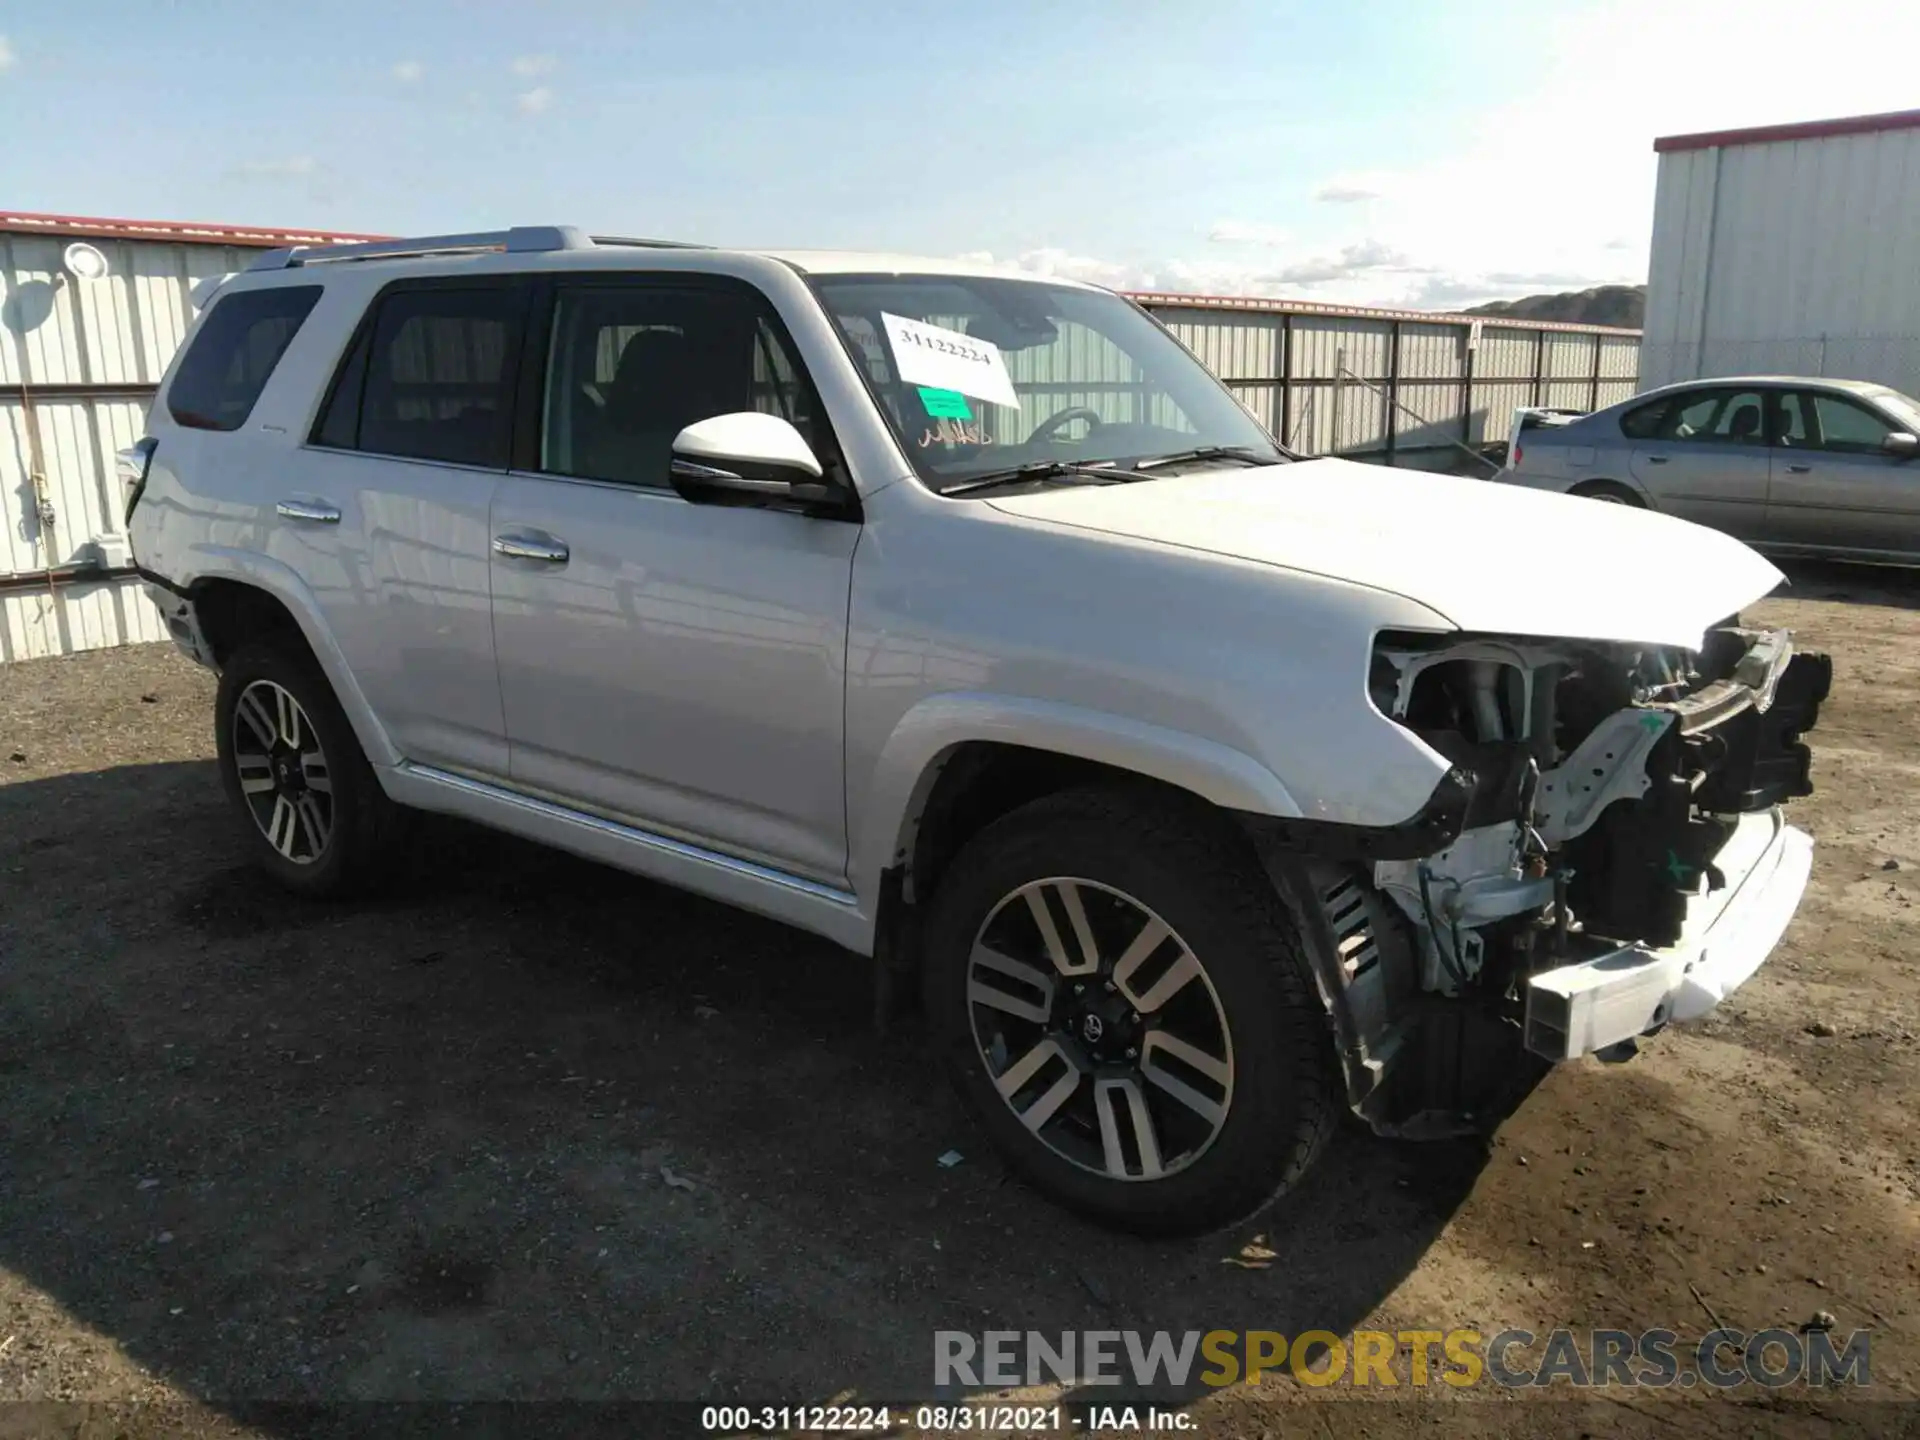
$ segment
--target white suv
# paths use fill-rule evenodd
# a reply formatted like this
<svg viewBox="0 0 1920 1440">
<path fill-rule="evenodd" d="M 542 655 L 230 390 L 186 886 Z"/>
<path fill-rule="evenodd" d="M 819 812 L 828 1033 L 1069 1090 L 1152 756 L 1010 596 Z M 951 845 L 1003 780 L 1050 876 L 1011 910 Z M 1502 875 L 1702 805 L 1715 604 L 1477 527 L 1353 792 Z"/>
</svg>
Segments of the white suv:
<svg viewBox="0 0 1920 1440">
<path fill-rule="evenodd" d="M 1736 619 L 1780 577 L 1739 542 L 1667 517 L 1476 482 L 1288 455 L 1160 324 L 1112 292 L 961 263 L 840 254 L 750 254 L 534 229 L 270 254 L 218 290 L 164 383 L 147 439 L 124 457 L 136 558 L 183 649 L 218 672 L 219 767 L 253 852 L 272 878 L 306 893 L 341 893 L 386 874 L 408 809 L 452 813 L 760 911 L 871 957 L 893 993 L 918 985 L 935 1045 L 1008 1161 L 1047 1194 L 1109 1223 L 1158 1232 L 1209 1228 L 1248 1214 L 1306 1170 L 1345 1107 L 1388 1134 L 1472 1127 L 1543 1058 L 1630 1054 L 1636 1037 L 1707 1011 L 1766 958 L 1805 888 L 1811 845 L 1778 811 L 1809 788 L 1805 747 L 1831 667 Z"/>
</svg>

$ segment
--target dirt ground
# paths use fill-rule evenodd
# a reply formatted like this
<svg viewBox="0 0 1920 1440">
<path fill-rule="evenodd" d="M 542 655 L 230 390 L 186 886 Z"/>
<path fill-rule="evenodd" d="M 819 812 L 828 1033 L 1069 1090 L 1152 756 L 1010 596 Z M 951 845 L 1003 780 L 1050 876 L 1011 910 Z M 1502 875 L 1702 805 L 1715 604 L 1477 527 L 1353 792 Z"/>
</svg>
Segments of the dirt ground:
<svg viewBox="0 0 1920 1440">
<path fill-rule="evenodd" d="M 1920 578 L 1805 566 L 1757 615 L 1836 655 L 1836 687 L 1815 737 L 1819 793 L 1793 808 L 1818 841 L 1814 886 L 1775 959 L 1713 1019 L 1654 1039 L 1630 1065 L 1558 1068 L 1488 1144 L 1398 1145 L 1347 1133 L 1303 1189 L 1241 1234 L 1177 1244 L 1124 1241 L 1076 1222 L 1007 1179 L 908 1030 L 874 1035 L 865 967 L 822 941 L 607 870 L 448 823 L 428 828 L 411 881 L 380 902 L 324 909 L 276 895 L 244 869 L 211 761 L 210 679 L 161 646 L 0 667 L 0 1401 L 110 1401 L 103 1409 L 0 1405 L 0 1434 L 343 1433 L 505 1433 L 516 1415 L 545 1433 L 666 1433 L 670 1416 L 583 1405 L 518 1412 L 370 1402 L 928 1398 L 934 1330 L 1501 1328 L 1796 1328 L 1819 1310 L 1874 1334 L 1870 1391 L 1519 1397 L 1488 1386 L 1389 1402 L 1270 1376 L 1258 1387 L 1178 1396 L 1201 1435 L 1362 1434 L 1894 1434 L 1920 1410 L 1920 720 Z"/>
</svg>

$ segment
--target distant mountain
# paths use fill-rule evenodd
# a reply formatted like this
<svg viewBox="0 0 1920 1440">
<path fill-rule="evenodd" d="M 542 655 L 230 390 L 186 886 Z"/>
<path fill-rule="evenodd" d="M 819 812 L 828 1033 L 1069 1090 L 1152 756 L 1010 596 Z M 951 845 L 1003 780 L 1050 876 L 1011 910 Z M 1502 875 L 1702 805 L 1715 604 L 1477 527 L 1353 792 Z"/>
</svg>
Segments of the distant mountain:
<svg viewBox="0 0 1920 1440">
<path fill-rule="evenodd" d="M 1527 319 L 1591 324 L 1636 329 L 1643 328 L 1647 288 L 1643 285 L 1606 285 L 1577 292 L 1535 295 L 1516 300 L 1492 302 L 1468 309 L 1465 313 Z"/>
</svg>

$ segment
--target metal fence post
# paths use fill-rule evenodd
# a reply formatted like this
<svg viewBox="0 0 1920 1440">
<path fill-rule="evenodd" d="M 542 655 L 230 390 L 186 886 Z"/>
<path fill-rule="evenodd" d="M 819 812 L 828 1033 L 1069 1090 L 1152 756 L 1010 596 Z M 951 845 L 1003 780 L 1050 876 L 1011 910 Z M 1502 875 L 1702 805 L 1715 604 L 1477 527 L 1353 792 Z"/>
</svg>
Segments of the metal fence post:
<svg viewBox="0 0 1920 1440">
<path fill-rule="evenodd" d="M 1277 400 L 1277 410 L 1279 422 L 1279 437 L 1284 447 L 1291 448 L 1292 410 L 1291 399 L 1292 349 L 1292 315 L 1282 313 L 1278 340 L 1280 349 L 1278 369 L 1279 394 Z"/>
<path fill-rule="evenodd" d="M 1460 432 L 1460 444 L 1471 447 L 1474 410 L 1474 380 L 1478 346 L 1481 335 L 1480 321 L 1469 322 L 1465 335 L 1465 351 L 1462 368 Z"/>
<path fill-rule="evenodd" d="M 1330 440 L 1327 454 L 1339 455 L 1342 441 L 1343 395 L 1346 370 L 1346 349 L 1340 346 L 1336 351 L 1336 371 L 1333 383 L 1333 399 Z"/>
<path fill-rule="evenodd" d="M 1389 361 L 1385 399 L 1385 462 L 1388 467 L 1394 467 L 1397 449 L 1399 404 L 1398 400 L 1401 363 L 1402 323 L 1396 319 L 1390 323 Z"/>
</svg>

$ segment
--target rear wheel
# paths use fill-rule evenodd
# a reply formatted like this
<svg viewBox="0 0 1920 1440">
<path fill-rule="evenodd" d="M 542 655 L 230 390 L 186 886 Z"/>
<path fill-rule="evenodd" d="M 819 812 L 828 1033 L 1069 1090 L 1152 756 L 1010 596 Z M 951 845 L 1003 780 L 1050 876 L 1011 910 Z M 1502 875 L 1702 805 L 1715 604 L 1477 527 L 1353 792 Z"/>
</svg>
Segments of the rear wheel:
<svg viewBox="0 0 1920 1440">
<path fill-rule="evenodd" d="M 1576 487 L 1571 493 L 1585 498 L 1637 508 L 1644 508 L 1643 500 L 1629 488 L 1616 482 L 1600 481 Z"/>
<path fill-rule="evenodd" d="M 288 889 L 312 896 L 342 895 L 366 888 L 384 869 L 398 842 L 401 812 L 382 791 L 327 681 L 310 656 L 286 643 L 258 642 L 242 648 L 224 665 L 216 699 L 216 743 L 224 788 L 244 823 L 249 852 L 256 864 Z"/>
<path fill-rule="evenodd" d="M 928 920 L 928 1004 L 934 1033 L 961 1090 L 1012 1167 L 1047 1195 L 1098 1221 L 1142 1233 L 1188 1233 L 1217 1228 L 1253 1213 L 1304 1173 L 1325 1142 L 1336 1116 L 1325 1015 L 1308 983 L 1294 930 L 1269 883 L 1222 823 L 1201 808 L 1115 790 L 1085 790 L 1039 800 L 990 826 L 965 847 L 942 882 Z"/>
</svg>

